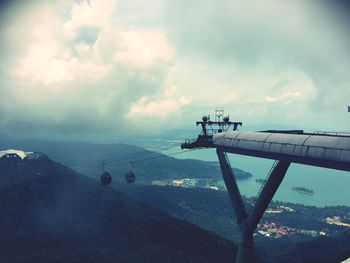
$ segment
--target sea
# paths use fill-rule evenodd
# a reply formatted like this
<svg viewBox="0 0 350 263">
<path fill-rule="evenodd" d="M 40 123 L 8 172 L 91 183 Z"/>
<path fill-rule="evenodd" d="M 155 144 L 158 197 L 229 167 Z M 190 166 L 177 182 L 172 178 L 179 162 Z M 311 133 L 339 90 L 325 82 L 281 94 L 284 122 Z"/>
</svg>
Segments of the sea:
<svg viewBox="0 0 350 263">
<path fill-rule="evenodd" d="M 350 206 L 350 173 L 342 171 L 292 163 L 287 172 L 285 177 L 275 195 L 274 200 L 301 204 L 320 207 L 331 206 L 342 206 L 340 205 Z M 251 178 L 242 180 L 238 180 L 238 184 L 241 194 L 247 197 L 255 197 L 262 184 L 255 181 L 258 179 L 265 179 L 269 172 L 274 162 L 273 160 L 227 153 L 232 167 L 241 169 L 252 174 Z M 164 153 L 180 159 L 193 159 L 218 162 L 218 160 L 215 149 L 200 149 L 192 151 L 185 151 L 181 154 L 171 155 L 180 151 L 172 149 L 162 153 Z M 292 190 L 293 187 L 303 187 L 313 190 L 315 194 L 305 194 Z"/>
</svg>

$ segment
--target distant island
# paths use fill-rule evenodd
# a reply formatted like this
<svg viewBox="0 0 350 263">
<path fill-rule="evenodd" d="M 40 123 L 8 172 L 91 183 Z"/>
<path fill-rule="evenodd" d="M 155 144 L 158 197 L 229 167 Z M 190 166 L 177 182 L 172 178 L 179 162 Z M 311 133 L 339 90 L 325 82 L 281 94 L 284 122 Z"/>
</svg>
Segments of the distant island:
<svg viewBox="0 0 350 263">
<path fill-rule="evenodd" d="M 302 194 L 307 194 L 311 195 L 315 193 L 314 192 L 312 189 L 310 189 L 303 187 L 294 187 L 296 186 L 292 187 L 292 190 Z"/>
<path fill-rule="evenodd" d="M 266 181 L 266 179 L 259 178 L 255 180 L 257 183 L 264 184 Z"/>
</svg>

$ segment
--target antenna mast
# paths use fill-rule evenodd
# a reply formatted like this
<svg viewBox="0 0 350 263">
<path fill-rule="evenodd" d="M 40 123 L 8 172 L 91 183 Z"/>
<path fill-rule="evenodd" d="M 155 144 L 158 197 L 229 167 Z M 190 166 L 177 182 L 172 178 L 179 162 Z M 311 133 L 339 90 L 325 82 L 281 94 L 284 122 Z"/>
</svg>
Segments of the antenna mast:
<svg viewBox="0 0 350 263">
<path fill-rule="evenodd" d="M 237 130 L 239 126 L 242 126 L 242 122 L 238 122 L 230 121 L 229 115 L 225 116 L 224 113 L 224 109 L 215 109 L 215 121 L 210 121 L 210 115 L 202 117 L 202 121 L 197 121 L 195 125 L 201 125 L 202 130 L 197 139 L 198 140 L 186 140 L 181 146 L 182 149 L 186 148 L 187 149 L 200 148 L 202 147 L 209 148 L 213 147 L 212 142 L 213 136 L 215 133 L 228 132 L 232 126 L 232 130 Z"/>
</svg>

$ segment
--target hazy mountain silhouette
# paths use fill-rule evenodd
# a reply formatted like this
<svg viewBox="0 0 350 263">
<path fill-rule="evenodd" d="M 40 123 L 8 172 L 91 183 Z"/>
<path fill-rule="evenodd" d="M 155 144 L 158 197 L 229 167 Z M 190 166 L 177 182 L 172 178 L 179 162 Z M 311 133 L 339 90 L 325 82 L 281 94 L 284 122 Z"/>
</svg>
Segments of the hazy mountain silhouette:
<svg viewBox="0 0 350 263">
<path fill-rule="evenodd" d="M 129 169 L 133 169 L 137 174 L 137 183 L 150 184 L 152 180 L 157 180 L 187 178 L 221 178 L 221 172 L 218 163 L 195 160 L 184 160 L 178 159 L 164 155 L 158 152 L 152 152 L 137 146 L 125 144 L 100 144 L 81 142 L 59 142 L 30 139 L 18 139 L 6 137 L 0 137 L 0 144 L 3 149 L 12 148 L 17 148 L 29 151 L 33 151 L 44 152 L 53 159 L 85 175 L 95 178 L 99 178 L 102 166 L 102 162 L 96 162 L 102 160 L 107 160 L 105 168 L 113 174 L 113 181 L 124 181 L 124 175 Z M 240 179 L 248 178 L 252 176 L 250 173 L 234 168 L 235 176 Z M 160 145 L 156 150 L 163 149 L 170 146 Z M 134 161 L 134 167 L 129 163 Z M 177 151 L 181 151 L 179 144 Z"/>
<path fill-rule="evenodd" d="M 44 157 L 37 160 L 25 160 L 16 164 L 0 160 L 0 262 L 180 262 L 232 262 L 235 256 L 236 246 L 232 243 L 199 228 L 187 222 L 172 218 L 149 206 L 138 202 L 117 191 L 110 187 L 101 186 L 95 181 Z"/>
</svg>

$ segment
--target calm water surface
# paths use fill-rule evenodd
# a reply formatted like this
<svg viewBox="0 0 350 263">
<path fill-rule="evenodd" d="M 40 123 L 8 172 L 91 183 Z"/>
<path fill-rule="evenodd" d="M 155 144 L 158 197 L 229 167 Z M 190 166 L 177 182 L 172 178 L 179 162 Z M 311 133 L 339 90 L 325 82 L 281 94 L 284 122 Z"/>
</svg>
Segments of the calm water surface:
<svg viewBox="0 0 350 263">
<path fill-rule="evenodd" d="M 291 165 L 285 177 L 274 198 L 276 200 L 318 206 L 343 205 L 350 206 L 350 173 L 328 169 L 296 164 Z M 252 179 L 238 181 L 241 193 L 246 196 L 255 196 L 261 185 L 254 180 L 258 178 L 265 178 L 273 163 L 273 160 L 245 156 L 233 154 L 228 154 L 232 167 L 240 168 L 254 175 Z M 218 161 L 215 150 L 211 149 L 201 149 L 176 155 L 176 158 L 187 159 L 189 158 L 207 161 Z M 292 190 L 292 186 L 302 186 L 313 190 L 315 194 L 311 195 L 301 194 Z M 175 151 L 170 151 L 166 153 L 171 153 Z"/>
</svg>

